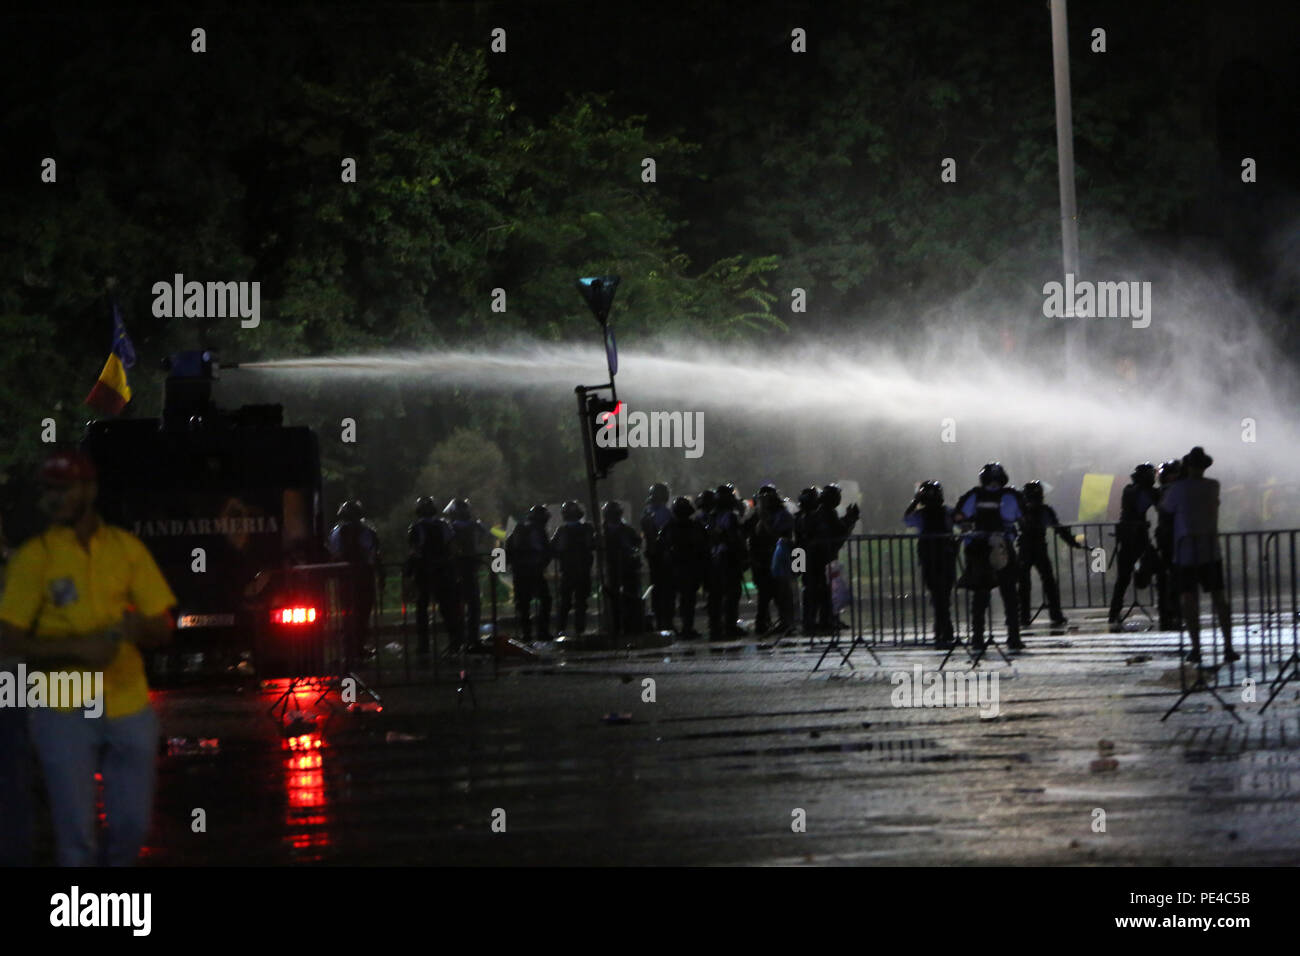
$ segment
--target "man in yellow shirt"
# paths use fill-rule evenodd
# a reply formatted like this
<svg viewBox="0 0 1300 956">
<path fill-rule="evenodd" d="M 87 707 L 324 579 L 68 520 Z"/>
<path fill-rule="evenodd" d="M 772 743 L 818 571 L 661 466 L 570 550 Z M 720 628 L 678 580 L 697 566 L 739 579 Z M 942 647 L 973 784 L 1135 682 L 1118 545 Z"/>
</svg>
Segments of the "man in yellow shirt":
<svg viewBox="0 0 1300 956">
<path fill-rule="evenodd" d="M 133 865 L 148 833 L 152 809 L 157 721 L 149 702 L 141 649 L 169 642 L 176 599 L 144 544 L 128 531 L 103 523 L 94 507 L 98 491 L 94 463 L 80 451 L 60 451 L 48 457 L 41 470 L 42 504 L 52 522 L 50 529 L 25 543 L 11 556 L 4 592 L 0 599 L 0 656 L 17 659 L 34 671 L 102 671 L 102 698 L 92 709 L 88 702 L 50 701 L 64 706 L 37 707 L 29 713 L 31 736 L 44 773 L 55 834 L 57 863 L 64 866 Z M 102 774 L 107 837 L 97 860 L 95 854 L 95 773 Z"/>
</svg>

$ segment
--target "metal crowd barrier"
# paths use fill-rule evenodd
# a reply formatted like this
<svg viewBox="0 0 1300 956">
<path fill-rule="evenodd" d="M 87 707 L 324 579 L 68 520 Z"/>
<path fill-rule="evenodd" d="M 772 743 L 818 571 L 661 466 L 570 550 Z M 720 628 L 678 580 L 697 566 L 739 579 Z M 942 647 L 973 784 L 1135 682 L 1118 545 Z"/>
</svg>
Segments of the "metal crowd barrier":
<svg viewBox="0 0 1300 956">
<path fill-rule="evenodd" d="M 1231 613 L 1235 647 L 1242 659 L 1229 671 L 1234 681 L 1244 676 L 1263 680 L 1300 651 L 1297 641 L 1298 540 L 1300 529 L 1220 533 L 1226 596 Z M 933 614 L 917 554 L 918 534 L 858 534 L 847 539 L 838 556 L 852 592 L 848 607 L 841 614 L 849 640 L 858 639 L 865 645 L 919 646 L 933 642 Z M 1051 560 L 1064 611 L 1108 610 L 1116 574 L 1114 524 L 1072 525 L 1072 531 L 1084 533 L 1084 550 L 1072 550 L 1054 535 L 1049 539 Z M 1221 661 L 1222 635 L 1203 595 L 1199 606 L 1203 620 L 1202 645 L 1206 660 Z M 1132 583 L 1121 606 L 1154 618 L 1157 612 L 1156 576 L 1149 586 L 1139 590 Z M 954 587 L 950 608 L 955 631 L 961 636 L 969 636 L 971 591 Z M 988 616 L 989 631 L 1003 630 L 1001 600 L 993 597 Z M 1033 571 L 1031 609 L 1041 610 L 1043 603 L 1038 573 Z M 1182 651 L 1189 647 L 1185 626 L 1177 646 Z M 1104 555 L 1093 553 L 1096 547 L 1105 548 Z"/>
<path fill-rule="evenodd" d="M 411 681 L 419 668 L 416 656 L 417 632 L 415 587 L 403 576 L 404 565 L 392 563 L 381 566 L 385 586 L 379 594 L 370 630 L 375 653 L 366 666 L 377 687 L 387 680 Z M 477 576 L 481 621 L 479 638 L 491 638 L 494 673 L 499 669 L 502 643 L 497 637 L 517 637 L 512 573 L 491 571 L 492 551 L 478 554 L 480 567 Z M 611 598 L 598 579 L 594 558 L 587 604 L 585 634 L 608 633 L 612 620 Z M 634 630 L 638 635 L 652 630 L 649 569 L 643 554 L 636 590 L 641 599 L 643 626 Z M 557 629 L 561 579 L 559 563 L 553 560 L 547 567 L 546 575 L 551 600 L 550 630 L 553 635 Z M 435 596 L 429 604 L 429 638 L 434 648 L 444 647 L 449 639 Z M 708 623 L 703 589 L 697 607 L 696 626 Z M 742 597 L 742 612 L 754 604 L 753 589 L 747 580 Z M 435 681 L 442 663 L 440 653 L 429 655 Z M 571 626 L 575 619 L 571 608 L 567 623 Z"/>
<path fill-rule="evenodd" d="M 376 687 L 417 681 L 427 671 L 435 683 L 441 680 L 444 671 L 455 676 L 483 669 L 490 661 L 493 679 L 499 675 L 501 646 L 497 638 L 503 624 L 502 615 L 507 603 L 508 590 L 498 574 L 490 570 L 492 553 L 480 553 L 476 582 L 479 604 L 478 628 L 468 638 L 479 644 L 485 635 L 489 638 L 487 654 L 459 654 L 450 659 L 445 652 L 451 641 L 436 594 L 431 597 L 428 609 L 430 652 L 426 660 L 418 655 L 417 598 L 414 581 L 405 575 L 405 563 L 383 564 L 379 570 L 384 586 L 379 590 L 370 627 L 369 649 L 364 666 L 367 679 Z M 468 602 L 462 602 L 461 619 L 468 626 L 465 611 Z"/>
<path fill-rule="evenodd" d="M 1300 650 L 1296 630 L 1300 583 L 1300 529 L 1220 533 L 1226 594 L 1232 613 L 1235 645 L 1242 660 L 1214 675 L 1216 680 L 1269 679 Z M 904 532 L 896 534 L 859 534 L 847 538 L 837 557 L 850 590 L 849 604 L 838 612 L 843 626 L 832 639 L 846 646 L 855 639 L 867 646 L 917 647 L 933 643 L 933 614 L 917 554 L 918 534 Z M 1071 534 L 1083 534 L 1083 550 L 1071 549 L 1049 529 L 1047 545 L 1064 612 L 1075 615 L 1108 610 L 1116 574 L 1115 523 L 1073 524 Z M 376 651 L 366 664 L 368 679 L 376 683 L 410 682 L 421 669 L 415 659 L 414 593 L 401 590 L 402 566 L 385 566 L 386 587 L 378 596 L 370 640 Z M 511 574 L 490 571 L 491 554 L 484 553 L 478 578 L 483 634 L 514 636 L 514 609 Z M 1157 612 L 1156 575 L 1148 586 L 1140 589 L 1131 583 L 1121 608 L 1127 616 L 1150 617 L 1155 628 Z M 956 633 L 965 639 L 971 635 L 971 591 L 954 587 L 949 610 Z M 1222 637 L 1205 598 L 1201 599 L 1203 647 L 1207 661 L 1221 661 Z M 606 629 L 609 611 L 593 569 L 586 624 L 589 632 Z M 991 598 L 986 627 L 990 635 L 1004 636 L 1004 613 L 997 595 Z M 444 647 L 448 638 L 436 604 L 430 604 L 430 633 L 434 648 Z M 559 602 L 559 567 L 554 561 L 548 568 L 553 630 Z M 1031 572 L 1031 613 L 1044 612 L 1040 575 Z M 752 617 L 756 601 L 749 574 L 742 600 L 742 617 Z M 708 622 L 702 590 L 696 618 L 699 629 Z M 799 580 L 794 582 L 796 625 L 802 620 Z M 491 661 L 494 674 L 500 663 L 500 642 L 493 639 Z M 639 590 L 646 593 L 650 585 L 648 568 L 642 565 Z M 1171 649 L 1188 650 L 1189 644 L 1185 629 Z M 440 655 L 434 654 L 431 661 L 436 681 Z M 956 574 L 963 570 L 959 547 Z"/>
</svg>

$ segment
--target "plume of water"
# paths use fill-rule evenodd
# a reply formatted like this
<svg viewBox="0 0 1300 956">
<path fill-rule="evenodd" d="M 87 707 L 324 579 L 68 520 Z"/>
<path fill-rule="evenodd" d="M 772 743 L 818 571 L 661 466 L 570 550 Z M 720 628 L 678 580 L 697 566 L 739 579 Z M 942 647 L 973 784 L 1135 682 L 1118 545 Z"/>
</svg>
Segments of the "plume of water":
<svg viewBox="0 0 1300 956">
<path fill-rule="evenodd" d="M 1010 326 L 1019 346 L 991 348 L 983 332 L 1008 311 L 1002 303 L 959 301 L 921 317 L 891 343 L 876 334 L 794 343 L 780 336 L 772 349 L 664 341 L 628 347 L 620 356 L 619 393 L 633 410 L 704 411 L 708 427 L 697 473 L 714 478 L 734 474 L 738 464 L 709 458 L 709 438 L 740 429 L 758 443 L 817 459 L 806 467 L 824 476 L 870 478 L 860 470 L 870 467 L 888 473 L 892 499 L 914 480 L 942 468 L 964 480 L 984 461 L 998 457 L 1012 465 L 1016 483 L 1069 469 L 1125 474 L 1139 461 L 1169 458 L 1202 444 L 1216 458 L 1215 475 L 1224 481 L 1297 478 L 1294 372 L 1272 351 L 1255 306 L 1216 273 L 1151 267 L 1154 304 L 1152 327 L 1139 330 L 1124 318 L 1051 320 L 1016 307 L 1021 318 Z M 555 396 L 571 395 L 574 386 L 605 380 L 605 353 L 597 346 L 518 342 L 497 347 L 284 359 L 244 364 L 249 371 L 276 374 L 279 386 L 309 377 L 328 377 L 333 389 L 373 379 L 417 379 L 438 385 L 491 390 L 531 388 Z M 1092 321 L 1096 330 L 1086 366 L 1067 378 L 1058 359 L 1059 321 Z"/>
</svg>

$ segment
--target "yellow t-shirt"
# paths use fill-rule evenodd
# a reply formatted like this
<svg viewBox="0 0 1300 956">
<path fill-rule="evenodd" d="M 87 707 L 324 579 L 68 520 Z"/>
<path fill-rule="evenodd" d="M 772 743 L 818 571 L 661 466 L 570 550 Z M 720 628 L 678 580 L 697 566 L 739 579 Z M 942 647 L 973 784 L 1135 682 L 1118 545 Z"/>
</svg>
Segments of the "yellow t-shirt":
<svg viewBox="0 0 1300 956">
<path fill-rule="evenodd" d="M 33 629 L 35 639 L 54 641 L 118 626 L 125 611 L 132 607 L 143 617 L 157 616 L 176 604 L 176 599 L 146 546 L 132 533 L 101 522 L 85 548 L 80 544 L 73 529 L 58 525 L 23 544 L 11 557 L 0 607 L 0 619 L 25 633 Z M 132 644 L 123 640 L 115 657 L 103 671 L 104 717 L 123 717 L 139 712 L 148 705 L 148 689 L 141 652 Z"/>
</svg>

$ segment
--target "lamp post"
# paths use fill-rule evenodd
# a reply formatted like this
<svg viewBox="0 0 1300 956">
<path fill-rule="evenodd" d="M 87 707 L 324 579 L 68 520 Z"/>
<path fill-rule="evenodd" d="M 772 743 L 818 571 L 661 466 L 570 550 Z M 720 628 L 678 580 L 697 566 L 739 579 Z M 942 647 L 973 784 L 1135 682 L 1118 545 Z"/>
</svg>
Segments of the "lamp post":
<svg viewBox="0 0 1300 956">
<path fill-rule="evenodd" d="M 1079 278 L 1079 254 L 1072 129 L 1072 110 L 1069 71 L 1067 0 L 1050 0 L 1055 95 L 1059 193 L 1061 212 L 1063 273 Z M 1066 382 L 1077 382 L 1079 364 L 1084 358 L 1087 330 L 1074 319 L 1070 319 L 1065 331 Z M 1066 314 L 1072 314 L 1074 309 L 1068 308 Z"/>
</svg>

